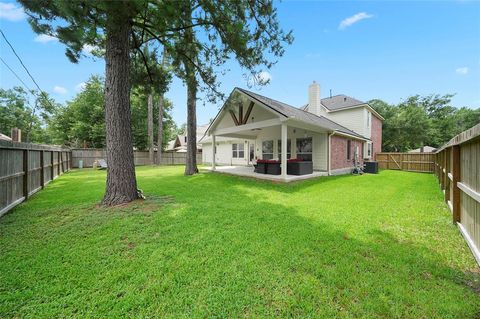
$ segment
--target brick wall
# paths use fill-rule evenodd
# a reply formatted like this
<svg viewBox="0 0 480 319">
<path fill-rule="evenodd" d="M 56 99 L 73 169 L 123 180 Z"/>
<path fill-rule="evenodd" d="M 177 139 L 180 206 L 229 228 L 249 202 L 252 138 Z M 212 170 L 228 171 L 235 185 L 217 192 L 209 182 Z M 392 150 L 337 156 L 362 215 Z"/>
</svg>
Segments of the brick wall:
<svg viewBox="0 0 480 319">
<path fill-rule="evenodd" d="M 382 148 L 382 121 L 373 114 L 372 115 L 372 125 L 371 138 L 373 145 L 373 159 L 375 159 L 375 154 L 380 152 L 382 151 L 381 146 Z"/>
<path fill-rule="evenodd" d="M 355 147 L 358 146 L 359 148 L 359 155 L 360 163 L 363 164 L 363 142 L 357 140 L 351 139 L 351 145 L 350 149 L 351 153 L 350 159 L 347 159 L 347 142 L 349 139 L 345 137 L 335 135 L 331 137 L 331 170 L 354 167 L 354 157 Z"/>
</svg>

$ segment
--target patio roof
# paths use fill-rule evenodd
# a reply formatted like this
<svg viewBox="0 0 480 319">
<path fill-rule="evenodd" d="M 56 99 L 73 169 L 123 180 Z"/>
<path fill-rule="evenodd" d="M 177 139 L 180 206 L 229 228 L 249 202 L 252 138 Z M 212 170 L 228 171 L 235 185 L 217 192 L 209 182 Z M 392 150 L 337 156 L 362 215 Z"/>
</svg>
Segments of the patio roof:
<svg viewBox="0 0 480 319">
<path fill-rule="evenodd" d="M 237 91 L 247 96 L 251 100 L 260 104 L 286 119 L 291 119 L 330 131 L 348 135 L 357 138 L 365 140 L 369 140 L 369 139 L 325 117 L 316 115 L 307 111 L 295 107 L 287 104 L 261 95 L 238 87 L 233 90 L 232 94 Z M 207 131 L 208 132 L 219 116 L 217 116 Z M 221 109 L 218 114 L 222 112 L 223 108 Z"/>
</svg>

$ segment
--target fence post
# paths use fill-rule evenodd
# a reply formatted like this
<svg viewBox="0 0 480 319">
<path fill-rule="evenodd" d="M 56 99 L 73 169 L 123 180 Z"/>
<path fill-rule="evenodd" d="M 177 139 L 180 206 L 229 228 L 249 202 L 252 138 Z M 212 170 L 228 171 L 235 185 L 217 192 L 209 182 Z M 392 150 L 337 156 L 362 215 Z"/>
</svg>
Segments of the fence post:
<svg viewBox="0 0 480 319">
<path fill-rule="evenodd" d="M 451 150 L 450 148 L 446 148 L 445 151 L 445 202 L 449 203 L 448 202 L 450 199 L 450 185 L 451 181 L 448 175 L 450 172 L 450 165 L 451 167 L 450 158 Z"/>
<path fill-rule="evenodd" d="M 54 178 L 54 151 L 51 151 L 51 176 L 50 180 L 52 181 Z"/>
<path fill-rule="evenodd" d="M 452 169 L 452 193 L 453 191 L 452 197 L 453 219 L 453 223 L 461 222 L 460 201 L 460 190 L 458 187 L 457 183 L 460 182 L 460 171 L 461 167 L 460 162 L 460 146 L 456 145 L 451 148 L 452 156 L 452 163 L 451 161 Z"/>
<path fill-rule="evenodd" d="M 44 150 L 41 150 L 40 153 L 40 164 L 41 168 L 40 172 L 41 172 L 40 176 L 41 182 L 41 187 L 43 190 L 45 182 L 44 169 Z"/>
<path fill-rule="evenodd" d="M 28 149 L 25 149 L 23 152 L 23 168 L 24 172 L 23 185 L 23 192 L 25 200 L 29 199 L 28 198 L 29 192 L 28 182 L 29 168 L 29 161 L 28 156 L 29 158 L 29 153 Z"/>
</svg>

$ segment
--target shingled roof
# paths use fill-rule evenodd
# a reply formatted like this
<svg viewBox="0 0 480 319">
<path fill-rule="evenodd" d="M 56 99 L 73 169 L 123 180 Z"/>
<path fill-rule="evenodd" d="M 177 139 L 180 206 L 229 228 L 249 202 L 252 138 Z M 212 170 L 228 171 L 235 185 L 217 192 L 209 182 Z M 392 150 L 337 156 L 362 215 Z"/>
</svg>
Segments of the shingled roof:
<svg viewBox="0 0 480 319">
<path fill-rule="evenodd" d="M 360 105 L 366 104 L 366 103 L 351 97 L 342 94 L 330 97 L 321 99 L 321 104 L 325 106 L 327 109 L 332 110 L 332 111 L 355 106 Z"/>
<path fill-rule="evenodd" d="M 316 115 L 307 111 L 292 106 L 287 104 L 261 95 L 241 88 L 235 88 L 239 91 L 245 94 L 251 98 L 261 103 L 275 111 L 289 118 L 294 118 L 301 121 L 328 129 L 334 131 L 347 134 L 358 137 L 363 139 L 367 139 L 367 138 L 325 117 Z"/>
</svg>

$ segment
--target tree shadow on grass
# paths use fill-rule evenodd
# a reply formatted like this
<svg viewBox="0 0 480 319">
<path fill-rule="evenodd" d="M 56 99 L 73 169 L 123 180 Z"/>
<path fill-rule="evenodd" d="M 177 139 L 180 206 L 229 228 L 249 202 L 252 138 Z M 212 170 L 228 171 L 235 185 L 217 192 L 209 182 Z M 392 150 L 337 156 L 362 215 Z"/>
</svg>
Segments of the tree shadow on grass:
<svg viewBox="0 0 480 319">
<path fill-rule="evenodd" d="M 0 248 L 8 248 L 0 260 L 3 286 L 0 301 L 0 312 L 7 316 L 64 317 L 112 317 L 121 316 L 156 317 L 319 317 L 447 318 L 477 318 L 480 305 L 479 296 L 465 283 L 475 278 L 448 264 L 444 257 L 413 241 L 406 242 L 381 229 L 370 227 L 364 235 L 351 234 L 340 225 L 327 223 L 319 216 L 308 218 L 296 206 L 281 201 L 287 194 L 275 190 L 276 197 L 266 198 L 266 194 L 278 185 L 265 185 L 226 176 L 201 174 L 193 177 L 165 176 L 142 177 L 140 183 L 148 196 L 174 196 L 175 202 L 146 214 L 101 214 L 79 210 L 73 217 L 50 231 L 40 215 L 37 223 L 28 225 L 18 224 L 15 233 L 4 232 L 0 242 Z M 22 238 L 22 232 L 38 232 L 39 236 Z"/>
</svg>

